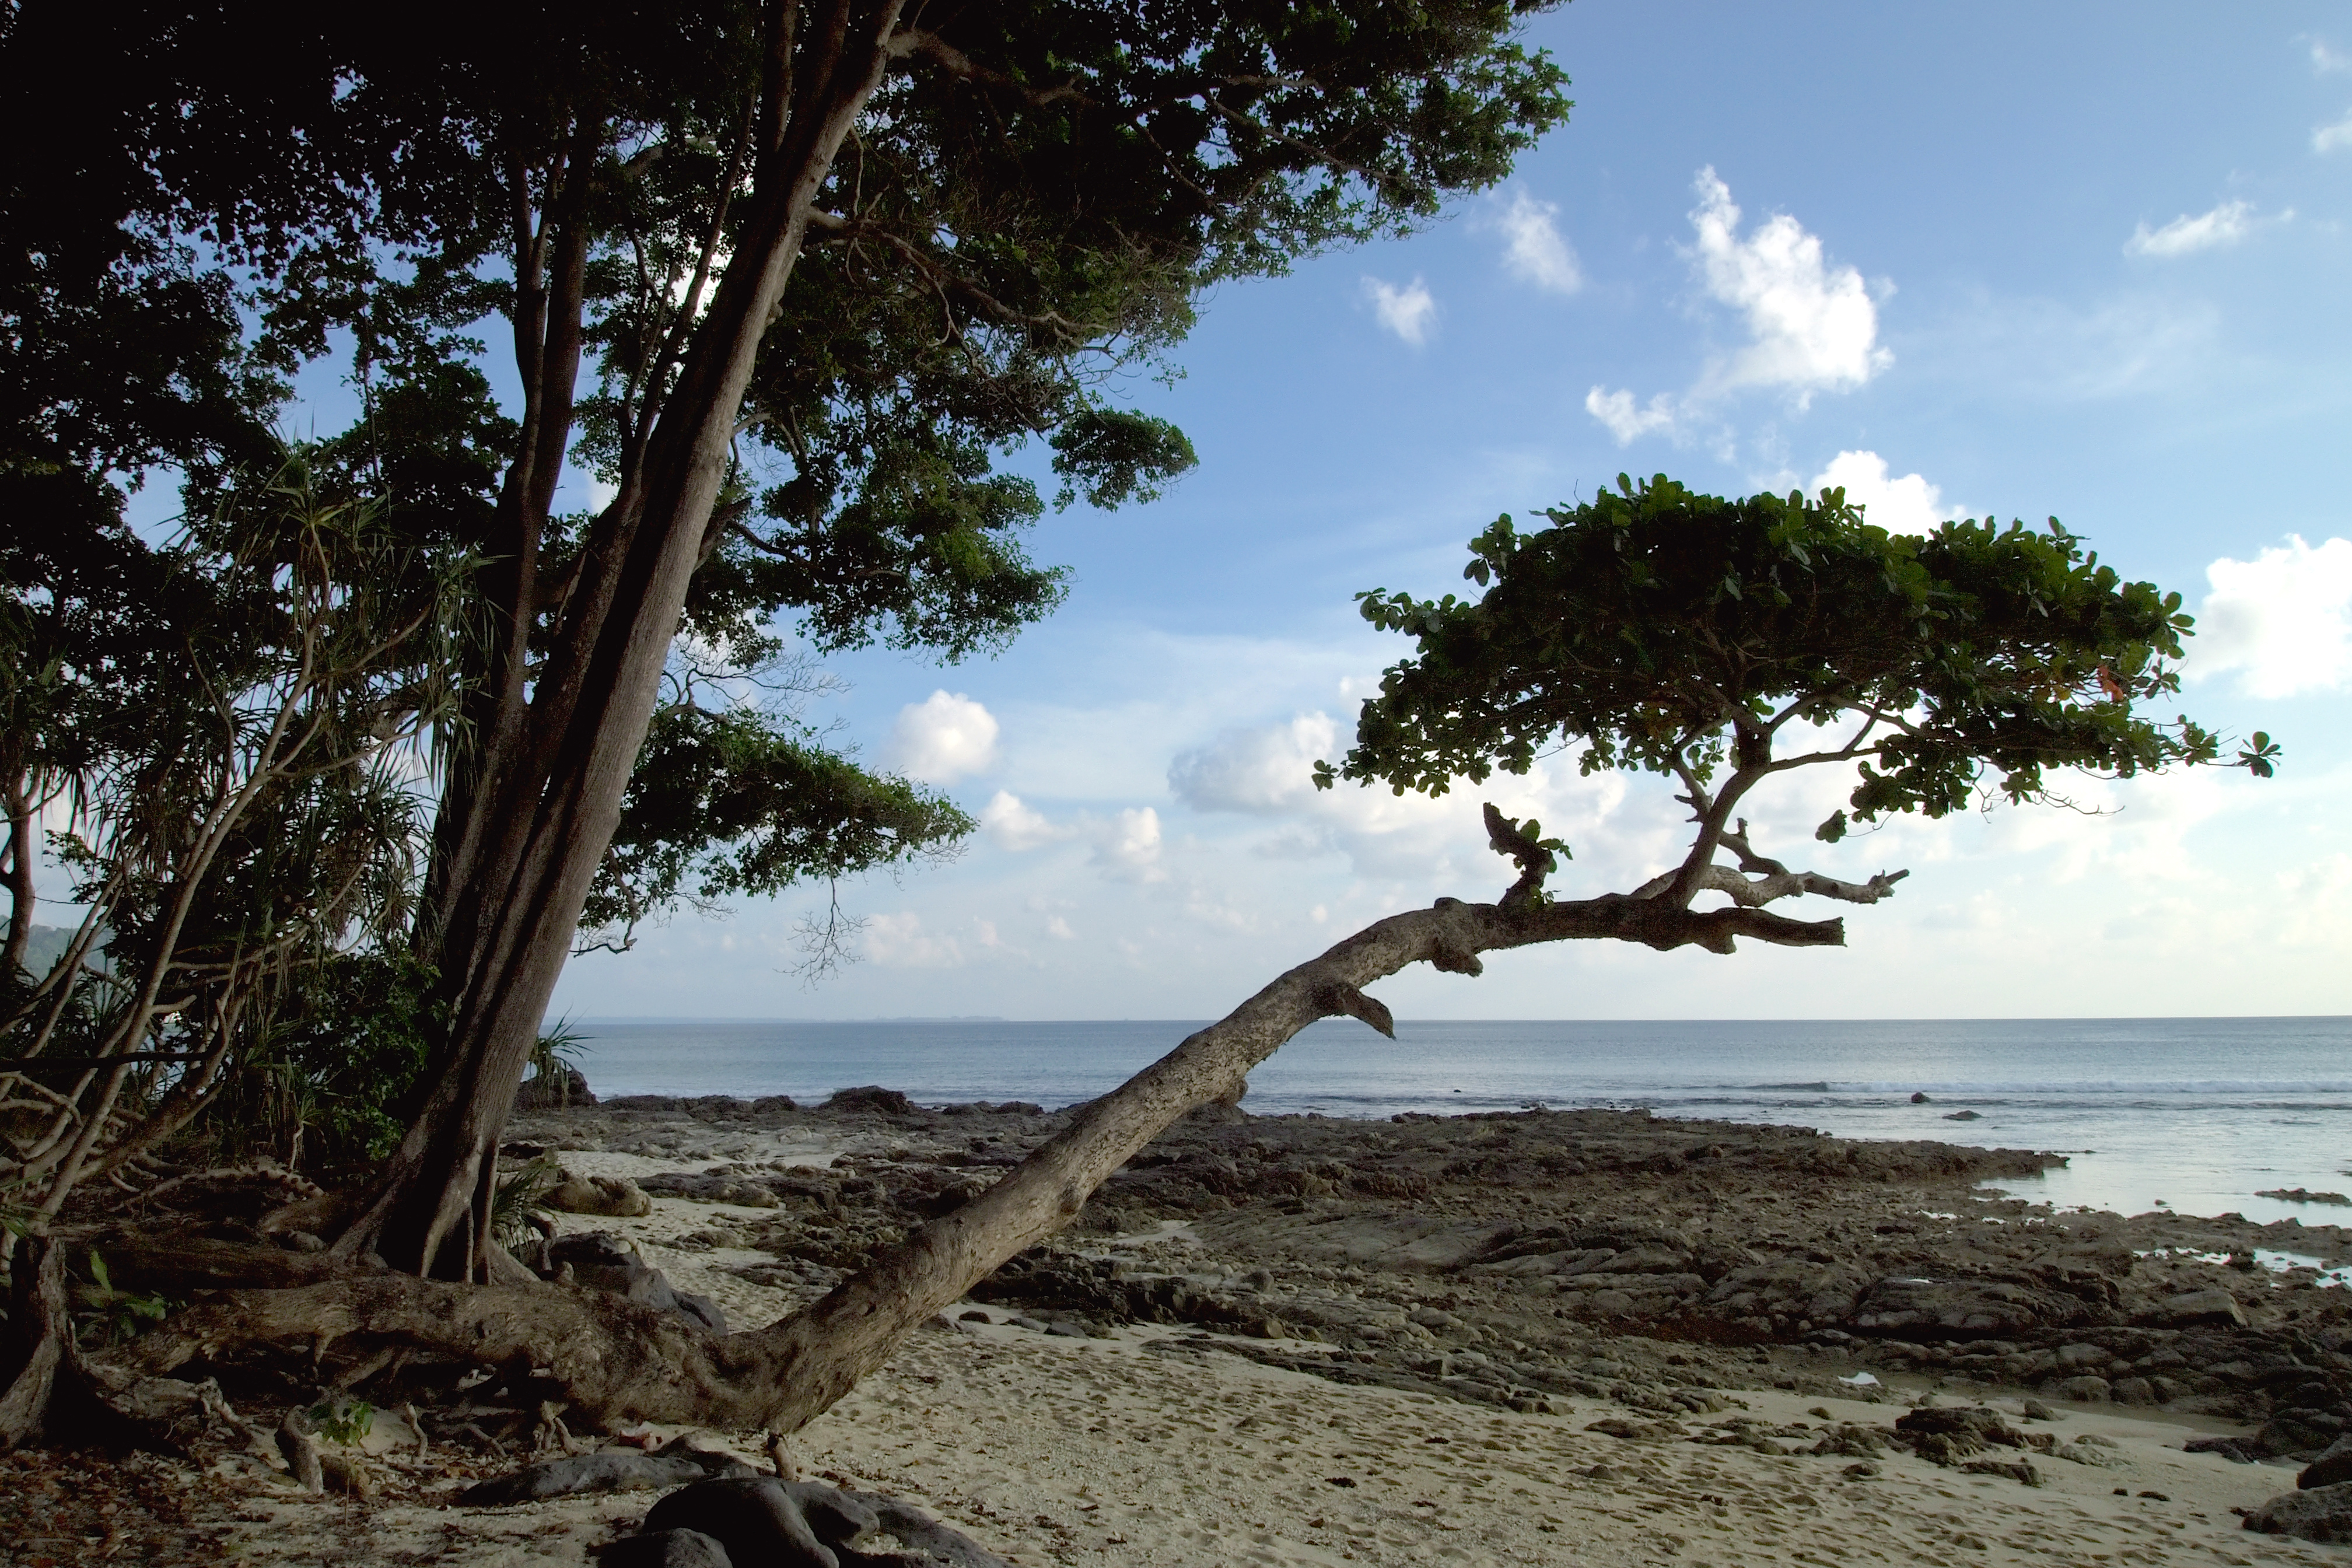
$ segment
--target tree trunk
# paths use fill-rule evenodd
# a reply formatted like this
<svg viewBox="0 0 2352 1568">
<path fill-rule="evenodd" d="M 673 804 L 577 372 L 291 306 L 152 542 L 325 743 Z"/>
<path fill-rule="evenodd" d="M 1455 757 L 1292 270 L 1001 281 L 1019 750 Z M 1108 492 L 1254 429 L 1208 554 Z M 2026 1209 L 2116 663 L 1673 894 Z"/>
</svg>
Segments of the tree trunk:
<svg viewBox="0 0 2352 1568">
<path fill-rule="evenodd" d="M 7 887 L 11 901 L 5 938 L 0 938 L 0 988 L 13 984 L 26 956 L 36 907 L 35 867 L 37 822 L 33 803 L 14 769 L 0 788 L 0 805 L 5 805 L 7 825 Z"/>
<path fill-rule="evenodd" d="M 766 91 L 789 95 L 772 116 L 775 140 L 762 148 L 753 206 L 637 470 L 595 524 L 548 656 L 523 705 L 521 658 L 505 661 L 500 732 L 467 778 L 439 896 L 435 943 L 446 1033 L 425 1075 L 426 1090 L 371 1204 L 335 1246 L 339 1258 L 374 1257 L 412 1274 L 486 1279 L 493 1260 L 488 1227 L 497 1145 L 651 721 L 663 672 L 730 463 L 735 423 L 763 334 L 798 259 L 810 212 L 849 128 L 882 79 L 898 5 L 835 6 L 793 58 L 793 8 L 782 6 L 769 26 L 787 55 Z M 560 245 L 542 370 L 557 382 L 577 370 L 576 288 L 564 317 L 565 276 Z M 554 489 L 547 451 L 561 455 L 561 436 L 519 457 L 534 470 L 509 489 L 542 509 Z M 540 382 L 543 426 L 568 420 L 570 387 Z M 535 615 L 529 571 L 518 572 L 513 627 L 519 637 Z"/>
<path fill-rule="evenodd" d="M 1843 945 L 1843 921 L 1801 921 L 1751 908 L 1694 912 L 1667 900 L 1612 896 L 1588 900 L 1510 907 L 1451 900 L 1381 921 L 1292 970 L 1108 1095 L 1090 1103 L 995 1186 L 877 1254 L 864 1270 L 801 1313 L 752 1331 L 716 1337 L 613 1294 L 536 1284 L 473 1289 L 383 1273 L 284 1289 L 232 1292 L 187 1310 L 139 1342 L 142 1367 L 159 1374 L 192 1361 L 316 1355 L 322 1342 L 356 1366 L 389 1348 L 425 1349 L 493 1369 L 514 1384 L 540 1388 L 603 1423 L 645 1420 L 789 1432 L 807 1425 L 884 1363 L 904 1338 L 1013 1256 L 1068 1225 L 1098 1185 L 1181 1115 L 1202 1104 L 1240 1098 L 1249 1071 L 1317 1018 L 1347 1014 L 1391 1034 L 1389 1012 L 1360 987 L 1418 961 L 1456 973 L 1477 973 L 1479 952 L 1561 940 L 1608 939 L 1730 952 L 1738 935 L 1790 946 Z"/>
</svg>

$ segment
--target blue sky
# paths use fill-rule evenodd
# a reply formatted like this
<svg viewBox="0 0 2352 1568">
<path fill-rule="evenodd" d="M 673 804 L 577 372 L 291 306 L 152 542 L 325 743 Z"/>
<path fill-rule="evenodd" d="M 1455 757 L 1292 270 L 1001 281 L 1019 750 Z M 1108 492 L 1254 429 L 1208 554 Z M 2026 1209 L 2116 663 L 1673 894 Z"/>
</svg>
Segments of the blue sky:
<svg viewBox="0 0 2352 1568">
<path fill-rule="evenodd" d="M 1847 914 L 1848 949 L 1718 956 L 1582 944 L 1502 957 L 1483 978 L 1408 973 L 1380 988 L 1402 1015 L 1426 1016 L 1853 1016 L 2352 1012 L 2352 16 L 2337 6 L 1675 5 L 1582 0 L 1530 29 L 1572 73 L 1579 109 L 1505 186 L 1412 239 L 1316 258 L 1285 279 L 1226 287 L 1208 301 L 1178 384 L 1126 390 L 1191 433 L 1203 462 L 1163 501 L 1109 516 L 1073 510 L 1039 529 L 1037 553 L 1076 568 L 1069 605 L 1001 657 L 949 668 L 878 652 L 835 663 L 848 688 L 811 710 L 868 756 L 948 787 L 986 824 L 957 862 L 843 889 L 866 924 L 859 963 L 812 990 L 792 978 L 792 928 L 822 890 L 651 929 L 632 953 L 575 961 L 557 1006 L 584 1016 L 1197 1017 L 1219 1016 L 1278 972 L 1378 916 L 1444 895 L 1492 898 L 1508 879 L 1481 845 L 1475 793 L 1432 803 L 1306 788 L 1307 764 L 1344 743 L 1356 700 L 1405 648 L 1356 618 L 1356 590 L 1456 587 L 1465 541 L 1495 517 L 1591 494 L 1622 470 L 1664 473 L 1722 494 L 1839 480 L 1895 527 L 1956 514 L 2061 518 L 2123 571 L 2179 589 L 2207 613 L 2184 706 L 2212 725 L 2281 738 L 2288 766 L 2269 784 L 2221 772 L 2078 790 L 2106 815 L 2005 811 L 1815 846 L 1808 835 L 1843 786 L 1806 781 L 1759 810 L 1771 848 L 1839 876 L 1910 867 L 1895 900 Z M 1563 893 L 1626 889 L 1676 857 L 1679 813 L 1654 784 L 1564 768 L 1489 792 L 1574 844 Z"/>
</svg>

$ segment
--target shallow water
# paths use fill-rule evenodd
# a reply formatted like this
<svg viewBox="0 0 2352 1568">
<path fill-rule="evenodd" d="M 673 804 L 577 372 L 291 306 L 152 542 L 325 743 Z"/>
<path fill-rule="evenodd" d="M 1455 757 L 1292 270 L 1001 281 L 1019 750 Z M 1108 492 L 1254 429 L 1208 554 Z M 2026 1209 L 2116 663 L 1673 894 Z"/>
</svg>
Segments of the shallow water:
<svg viewBox="0 0 2352 1568">
<path fill-rule="evenodd" d="M 1253 1074 L 1245 1106 L 1255 1112 L 1360 1116 L 1590 1106 L 1645 1107 L 1664 1115 L 1810 1125 L 1845 1138 L 1912 1138 L 2065 1152 L 2067 1167 L 2003 1186 L 2030 1200 L 2141 1213 L 2162 1201 L 2179 1212 L 2352 1223 L 2352 1209 L 2255 1198 L 2263 1187 L 2352 1194 L 2352 1018 L 1759 1022 L 1401 1021 L 1393 1043 L 1347 1019 L 1313 1026 Z M 882 1083 L 924 1101 L 1029 1100 L 1055 1108 L 1105 1093 L 1200 1026 L 1182 1022 L 589 1021 L 581 1064 L 598 1094 L 787 1094 L 806 1101 L 854 1084 Z"/>
</svg>

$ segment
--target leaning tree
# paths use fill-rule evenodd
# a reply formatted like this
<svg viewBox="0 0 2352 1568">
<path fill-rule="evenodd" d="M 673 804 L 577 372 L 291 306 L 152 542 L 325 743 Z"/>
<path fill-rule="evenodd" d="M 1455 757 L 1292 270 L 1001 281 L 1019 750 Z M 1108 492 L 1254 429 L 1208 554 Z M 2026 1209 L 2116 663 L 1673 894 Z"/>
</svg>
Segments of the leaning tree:
<svg viewBox="0 0 2352 1568">
<path fill-rule="evenodd" d="M 1241 1096 L 1248 1072 L 1315 1019 L 1346 1014 L 1389 1033 L 1391 1016 L 1363 988 L 1415 963 L 1475 976 L 1484 953 L 1565 940 L 1612 940 L 1730 953 L 1739 937 L 1798 948 L 1843 944 L 1843 921 L 1792 919 L 1768 907 L 1803 894 L 1868 905 L 1892 895 L 1902 872 L 1851 879 L 1788 868 L 1756 842 L 1736 810 L 1759 784 L 1807 767 L 1856 770 L 1849 804 L 1815 835 L 1835 846 L 1852 826 L 1909 812 L 1937 818 L 1981 801 L 2051 801 L 2053 770 L 2119 777 L 2222 761 L 2222 741 L 2185 717 L 2160 721 L 2137 710 L 2172 695 L 2189 619 L 2178 596 L 2118 576 L 2053 521 L 2046 531 L 1968 521 L 1913 537 L 1871 527 L 1839 491 L 1725 501 L 1659 479 L 1546 514 L 1549 525 L 1524 535 L 1503 518 L 1473 543 L 1474 598 L 1363 595 L 1366 617 L 1418 642 L 1362 709 L 1355 747 L 1317 777 L 1436 794 L 1573 748 L 1583 768 L 1662 773 L 1677 785 L 1694 827 L 1685 856 L 1631 891 L 1564 898 L 1549 886 L 1567 847 L 1486 807 L 1490 841 L 1518 875 L 1494 902 L 1449 899 L 1381 921 L 1293 969 L 1074 1119 L 992 1187 L 888 1247 L 822 1300 L 769 1327 L 716 1337 L 609 1293 L 533 1284 L 474 1287 L 378 1272 L 223 1295 L 184 1311 L 138 1344 L 139 1365 L 153 1373 L 250 1358 L 308 1357 L 324 1377 L 362 1373 L 400 1350 L 460 1360 L 604 1421 L 642 1418 L 792 1431 L 830 1406 L 920 1324 L 1010 1258 L 1069 1223 L 1101 1182 L 1187 1110 Z M 2233 762 L 2266 777 L 2277 749 L 2259 732 Z"/>
</svg>

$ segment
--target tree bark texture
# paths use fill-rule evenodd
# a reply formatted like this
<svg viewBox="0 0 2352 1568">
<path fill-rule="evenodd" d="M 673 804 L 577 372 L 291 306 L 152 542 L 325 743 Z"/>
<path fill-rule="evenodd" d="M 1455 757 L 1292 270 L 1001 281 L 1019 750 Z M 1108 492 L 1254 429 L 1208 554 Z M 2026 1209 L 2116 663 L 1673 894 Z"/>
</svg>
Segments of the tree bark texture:
<svg viewBox="0 0 2352 1568">
<path fill-rule="evenodd" d="M 187 1310 L 139 1342 L 143 1369 L 159 1374 L 194 1361 L 222 1363 L 269 1356 L 308 1358 L 329 1378 L 328 1349 L 361 1366 L 393 1347 L 464 1357 L 515 1383 L 541 1387 L 605 1424 L 642 1419 L 788 1433 L 808 1424 L 882 1364 L 906 1337 L 1011 1258 L 1066 1226 L 1099 1184 L 1180 1116 L 1201 1105 L 1240 1099 L 1248 1072 L 1307 1025 L 1328 1016 L 1354 1016 L 1390 1034 L 1389 1013 L 1361 988 L 1415 962 L 1476 974 L 1481 952 L 1562 940 L 1621 939 L 1666 950 L 1691 944 L 1727 954 L 1740 935 L 1790 946 L 1843 945 L 1842 921 L 1803 921 L 1741 907 L 1696 913 L 1665 900 L 1612 897 L 1514 907 L 1453 901 L 1385 919 L 1291 970 L 1109 1094 L 1081 1108 L 1070 1126 L 1039 1147 L 995 1186 L 878 1253 L 866 1268 L 803 1311 L 757 1331 L 713 1337 L 610 1293 L 545 1285 L 467 1287 L 386 1273 L 281 1289 L 235 1291 Z"/>
<path fill-rule="evenodd" d="M 637 468 L 593 526 L 543 665 L 530 671 L 524 659 L 530 626 L 541 612 L 531 559 L 569 430 L 579 354 L 578 218 L 559 228 L 519 292 L 518 356 L 530 361 L 523 326 L 535 321 L 541 352 L 528 364 L 530 433 L 500 510 L 518 558 L 501 586 L 513 597 L 493 690 L 481 698 L 492 724 L 453 800 L 436 873 L 439 912 L 432 944 L 448 1023 L 420 1101 L 372 1204 L 335 1245 L 341 1259 L 373 1258 L 412 1274 L 487 1279 L 495 1150 L 650 723 L 667 658 L 730 465 L 735 421 L 762 340 L 799 256 L 810 212 L 853 121 L 882 79 L 899 5 L 835 5 L 807 27 L 793 5 L 778 5 L 768 26 L 783 43 L 789 66 L 768 87 L 773 139 L 762 147 L 746 223 Z M 584 157 L 573 154 L 572 185 L 585 176 Z"/>
</svg>

